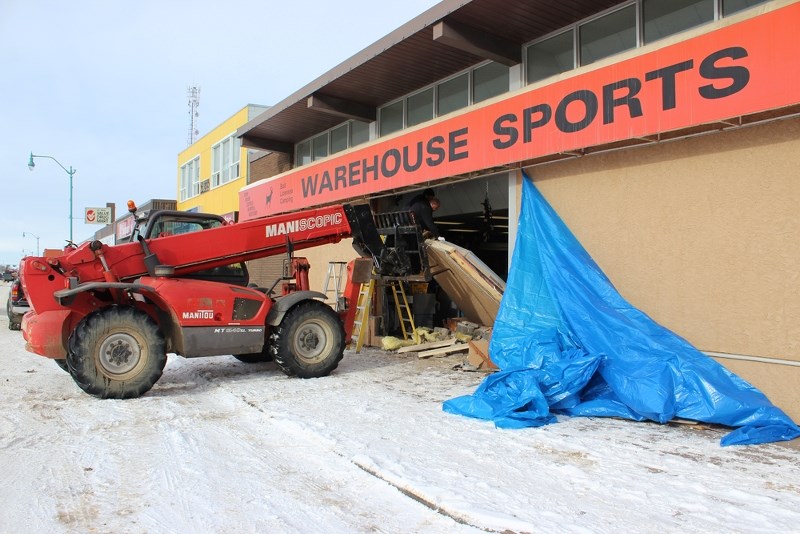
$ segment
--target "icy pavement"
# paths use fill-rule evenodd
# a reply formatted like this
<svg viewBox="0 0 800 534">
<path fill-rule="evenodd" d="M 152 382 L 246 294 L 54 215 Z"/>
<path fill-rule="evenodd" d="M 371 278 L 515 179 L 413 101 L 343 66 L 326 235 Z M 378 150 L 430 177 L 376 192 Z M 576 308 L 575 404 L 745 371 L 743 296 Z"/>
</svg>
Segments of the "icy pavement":
<svg viewBox="0 0 800 534">
<path fill-rule="evenodd" d="M 484 375 L 451 370 L 458 358 L 426 360 L 369 349 L 357 354 L 348 351 L 338 370 L 325 379 L 287 379 L 272 363 L 248 365 L 229 357 L 187 359 L 171 356 L 161 381 L 143 398 L 124 401 L 95 399 L 84 394 L 55 363 L 24 351 L 21 333 L 8 330 L 5 315 L 0 322 L 0 352 L 4 362 L 0 376 L 0 497 L 0 532 L 198 533 L 213 532 L 402 532 L 406 533 L 511 532 L 788 532 L 800 529 L 800 449 L 796 443 L 721 448 L 718 441 L 727 430 L 630 422 L 610 419 L 568 418 L 539 429 L 497 430 L 489 423 L 443 413 L 441 403 L 447 398 L 472 392 Z M 5 285 L 0 287 L 3 303 L 8 292 Z"/>
</svg>

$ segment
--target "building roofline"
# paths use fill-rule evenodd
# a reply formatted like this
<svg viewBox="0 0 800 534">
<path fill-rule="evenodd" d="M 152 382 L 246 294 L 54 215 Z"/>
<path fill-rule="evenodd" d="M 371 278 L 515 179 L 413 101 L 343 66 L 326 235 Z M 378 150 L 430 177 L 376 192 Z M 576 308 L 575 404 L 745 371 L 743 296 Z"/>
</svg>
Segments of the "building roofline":
<svg viewBox="0 0 800 534">
<path fill-rule="evenodd" d="M 372 59 L 423 29 L 434 24 L 452 12 L 472 2 L 472 0 L 444 0 L 412 19 L 323 74 L 274 105 L 238 129 L 235 135 L 240 136 L 261 124 L 300 101 L 309 97 L 332 81 Z"/>
</svg>

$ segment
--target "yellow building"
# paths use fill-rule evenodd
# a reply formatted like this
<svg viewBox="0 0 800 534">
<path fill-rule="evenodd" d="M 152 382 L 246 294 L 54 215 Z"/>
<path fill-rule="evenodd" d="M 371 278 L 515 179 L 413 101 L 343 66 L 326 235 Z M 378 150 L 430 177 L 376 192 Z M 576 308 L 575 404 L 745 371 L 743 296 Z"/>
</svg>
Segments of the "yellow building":
<svg viewBox="0 0 800 534">
<path fill-rule="evenodd" d="M 177 210 L 194 211 L 221 215 L 232 222 L 238 221 L 239 207 L 239 190 L 250 182 L 255 169 L 274 174 L 290 168 L 281 154 L 255 149 L 242 148 L 240 137 L 235 136 L 236 130 L 267 110 L 269 106 L 248 104 L 195 142 L 178 155 L 178 168 L 176 190 Z M 283 274 L 284 255 L 280 255 L 247 262 L 250 281 L 259 285 L 269 287 Z"/>
<path fill-rule="evenodd" d="M 239 206 L 238 192 L 248 181 L 249 166 L 247 157 L 248 149 L 242 148 L 240 140 L 235 134 L 237 129 L 267 109 L 267 106 L 248 104 L 209 132 L 183 151 L 178 156 L 177 195 L 177 209 L 219 214 L 233 221 L 237 218 Z"/>
</svg>

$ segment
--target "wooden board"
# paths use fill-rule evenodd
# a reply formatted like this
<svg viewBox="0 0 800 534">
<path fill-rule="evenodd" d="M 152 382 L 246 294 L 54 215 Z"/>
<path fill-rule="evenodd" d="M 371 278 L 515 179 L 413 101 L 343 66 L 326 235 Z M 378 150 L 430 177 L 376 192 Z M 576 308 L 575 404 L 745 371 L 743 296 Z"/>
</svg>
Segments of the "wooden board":
<svg viewBox="0 0 800 534">
<path fill-rule="evenodd" d="M 494 323 L 506 284 L 470 251 L 445 241 L 427 240 L 426 244 L 430 267 L 436 281 L 464 314 L 465 318 L 478 324 L 490 326 Z"/>
<path fill-rule="evenodd" d="M 430 342 L 414 345 L 402 347 L 395 352 L 399 353 L 416 352 L 421 351 L 448 346 L 455 344 L 457 340 L 455 338 L 451 338 L 445 340 Z"/>
<path fill-rule="evenodd" d="M 469 348 L 467 344 L 459 344 L 450 346 L 438 348 L 420 352 L 418 356 L 420 359 L 425 358 L 459 352 L 467 351 Z"/>
</svg>

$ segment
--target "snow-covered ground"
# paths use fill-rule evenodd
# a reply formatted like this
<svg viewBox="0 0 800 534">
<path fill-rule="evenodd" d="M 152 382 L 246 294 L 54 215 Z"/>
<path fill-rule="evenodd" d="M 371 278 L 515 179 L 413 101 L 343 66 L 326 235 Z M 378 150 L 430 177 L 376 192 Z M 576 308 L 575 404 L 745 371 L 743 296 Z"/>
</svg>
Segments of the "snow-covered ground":
<svg viewBox="0 0 800 534">
<path fill-rule="evenodd" d="M 426 360 L 370 349 L 358 354 L 348 351 L 339 368 L 328 378 L 306 380 L 286 378 L 273 363 L 246 365 L 229 356 L 188 360 L 171 356 L 161 380 L 142 399 L 100 400 L 84 394 L 54 362 L 25 352 L 21 332 L 8 330 L 5 314 L 0 322 L 0 532 L 195 533 L 348 532 L 458 533 L 463 532 L 787 532 L 800 530 L 800 443 L 721 448 L 718 441 L 727 430 L 630 422 L 610 419 L 570 418 L 539 429 L 497 430 L 489 423 L 443 413 L 441 401 L 473 391 L 484 375 L 452 370 L 459 357 Z M 0 300 L 6 303 L 8 284 L 1 285 Z"/>
</svg>

